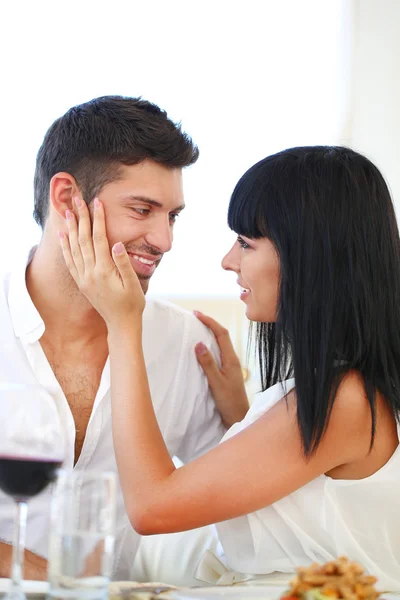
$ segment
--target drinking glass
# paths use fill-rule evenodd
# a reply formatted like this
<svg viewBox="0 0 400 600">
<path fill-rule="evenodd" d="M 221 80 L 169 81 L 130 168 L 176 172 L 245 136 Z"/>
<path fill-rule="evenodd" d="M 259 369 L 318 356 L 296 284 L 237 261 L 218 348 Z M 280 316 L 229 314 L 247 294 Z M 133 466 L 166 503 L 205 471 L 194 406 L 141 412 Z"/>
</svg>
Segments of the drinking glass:
<svg viewBox="0 0 400 600">
<path fill-rule="evenodd" d="M 60 470 L 54 489 L 51 514 L 51 528 L 49 554 L 49 586 L 48 599 L 72 599 L 101 600 L 108 597 L 108 588 L 113 562 L 115 526 L 116 481 L 114 473 L 101 473 L 75 470 L 69 471 Z"/>
<path fill-rule="evenodd" d="M 55 477 L 64 457 L 64 444 L 59 416 L 53 400 L 41 386 L 4 382 L 0 382 L 0 489 L 15 501 L 17 513 L 13 547 L 10 589 L 3 600 L 27 600 L 22 588 L 27 512 L 27 500 L 40 493 Z"/>
</svg>

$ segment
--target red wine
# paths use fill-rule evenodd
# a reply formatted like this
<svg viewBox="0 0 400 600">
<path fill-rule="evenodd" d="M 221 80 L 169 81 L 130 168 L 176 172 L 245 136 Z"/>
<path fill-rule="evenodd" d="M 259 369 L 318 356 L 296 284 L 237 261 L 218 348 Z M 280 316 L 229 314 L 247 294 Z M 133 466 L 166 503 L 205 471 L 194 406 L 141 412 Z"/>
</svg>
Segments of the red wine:
<svg viewBox="0 0 400 600">
<path fill-rule="evenodd" d="M 5 456 L 0 456 L 0 490 L 18 500 L 23 500 L 38 494 L 55 478 L 57 469 L 61 466 L 61 461 L 53 461 L 30 458 L 20 458 Z"/>
</svg>

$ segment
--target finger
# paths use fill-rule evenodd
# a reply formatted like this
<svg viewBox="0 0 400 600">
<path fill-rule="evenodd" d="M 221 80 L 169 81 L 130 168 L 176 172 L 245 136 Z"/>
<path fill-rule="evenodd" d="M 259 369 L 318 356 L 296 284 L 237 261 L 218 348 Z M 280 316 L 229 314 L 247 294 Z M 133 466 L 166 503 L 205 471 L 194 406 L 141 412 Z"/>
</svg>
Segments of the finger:
<svg viewBox="0 0 400 600">
<path fill-rule="evenodd" d="M 84 273 L 84 263 L 78 239 L 78 228 L 75 216 L 73 212 L 67 209 L 65 217 L 66 216 L 68 231 L 69 246 L 73 262 L 78 274 L 81 279 Z"/>
<path fill-rule="evenodd" d="M 93 242 L 96 265 L 109 265 L 113 263 L 106 232 L 104 209 L 103 204 L 96 197 L 93 203 L 94 207 L 93 218 Z"/>
<path fill-rule="evenodd" d="M 79 277 L 71 251 L 68 236 L 63 232 L 59 231 L 58 233 L 65 263 L 71 275 L 78 284 Z"/>
<path fill-rule="evenodd" d="M 137 276 L 132 266 L 128 255 L 124 246 L 120 241 L 113 246 L 112 251 L 112 257 L 121 277 L 125 289 L 134 290 L 135 284 L 140 286 Z"/>
<path fill-rule="evenodd" d="M 210 387 L 212 391 L 220 385 L 221 381 L 221 374 L 219 369 L 211 353 L 203 342 L 201 342 L 195 345 L 195 351 L 197 359 L 203 370 L 208 380 Z"/>
<path fill-rule="evenodd" d="M 86 202 L 77 196 L 74 200 L 78 213 L 78 238 L 85 269 L 90 271 L 94 266 L 95 260 L 92 237 L 92 232 L 90 216 Z"/>
<path fill-rule="evenodd" d="M 194 311 L 195 316 L 212 331 L 216 339 L 221 352 L 221 359 L 222 365 L 227 365 L 225 364 L 240 362 L 238 357 L 235 351 L 229 335 L 229 331 L 216 321 L 210 317 L 205 315 L 199 311 Z"/>
</svg>

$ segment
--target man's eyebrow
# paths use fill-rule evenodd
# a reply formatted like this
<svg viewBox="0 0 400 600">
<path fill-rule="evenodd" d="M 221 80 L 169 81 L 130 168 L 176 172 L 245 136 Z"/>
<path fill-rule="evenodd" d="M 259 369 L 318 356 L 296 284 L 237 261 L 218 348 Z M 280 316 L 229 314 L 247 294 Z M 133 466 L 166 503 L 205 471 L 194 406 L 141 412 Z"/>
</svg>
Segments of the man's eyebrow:
<svg viewBox="0 0 400 600">
<path fill-rule="evenodd" d="M 162 208 L 163 204 L 159 202 L 148 197 L 144 196 L 129 195 L 124 197 L 123 200 L 130 201 L 139 201 L 155 207 L 158 208 Z M 185 203 L 171 210 L 171 212 L 178 212 L 182 211 L 185 207 Z"/>
</svg>

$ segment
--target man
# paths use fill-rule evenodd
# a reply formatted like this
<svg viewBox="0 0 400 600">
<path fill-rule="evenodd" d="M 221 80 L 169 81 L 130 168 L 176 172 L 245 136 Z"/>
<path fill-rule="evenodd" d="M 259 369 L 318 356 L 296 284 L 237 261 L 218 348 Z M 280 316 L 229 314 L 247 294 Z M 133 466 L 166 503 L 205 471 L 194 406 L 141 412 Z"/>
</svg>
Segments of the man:
<svg viewBox="0 0 400 600">
<path fill-rule="evenodd" d="M 103 202 L 109 242 L 123 241 L 145 293 L 163 254 L 171 249 L 174 224 L 184 207 L 181 170 L 197 161 L 198 151 L 191 139 L 156 106 L 139 98 L 103 97 L 71 109 L 51 126 L 38 153 L 34 185 L 34 217 L 44 231 L 41 241 L 24 264 L 5 277 L 0 292 L 0 318 L 3 341 L 0 353 L 0 380 L 26 382 L 36 380 L 52 395 L 62 421 L 66 443 L 65 466 L 85 470 L 116 471 L 111 431 L 110 389 L 106 324 L 78 290 L 64 264 L 56 233 L 68 212 L 75 210 L 73 199 L 81 193 L 90 206 L 95 195 Z M 227 425 L 244 417 L 245 403 L 222 407 L 219 415 L 208 388 L 207 381 L 195 358 L 194 345 L 202 340 L 217 355 L 215 340 L 195 317 L 173 306 L 157 302 L 148 302 L 144 318 L 143 342 L 153 401 L 162 432 L 171 453 L 186 461 L 200 454 L 219 441 Z M 29 502 L 25 575 L 27 579 L 45 579 L 48 536 L 49 490 Z M 115 555 L 114 578 L 126 577 L 140 539 L 129 529 L 119 489 L 117 513 L 117 542 Z M 12 504 L 7 496 L 0 494 L 0 575 L 9 577 L 13 521 Z"/>
</svg>

